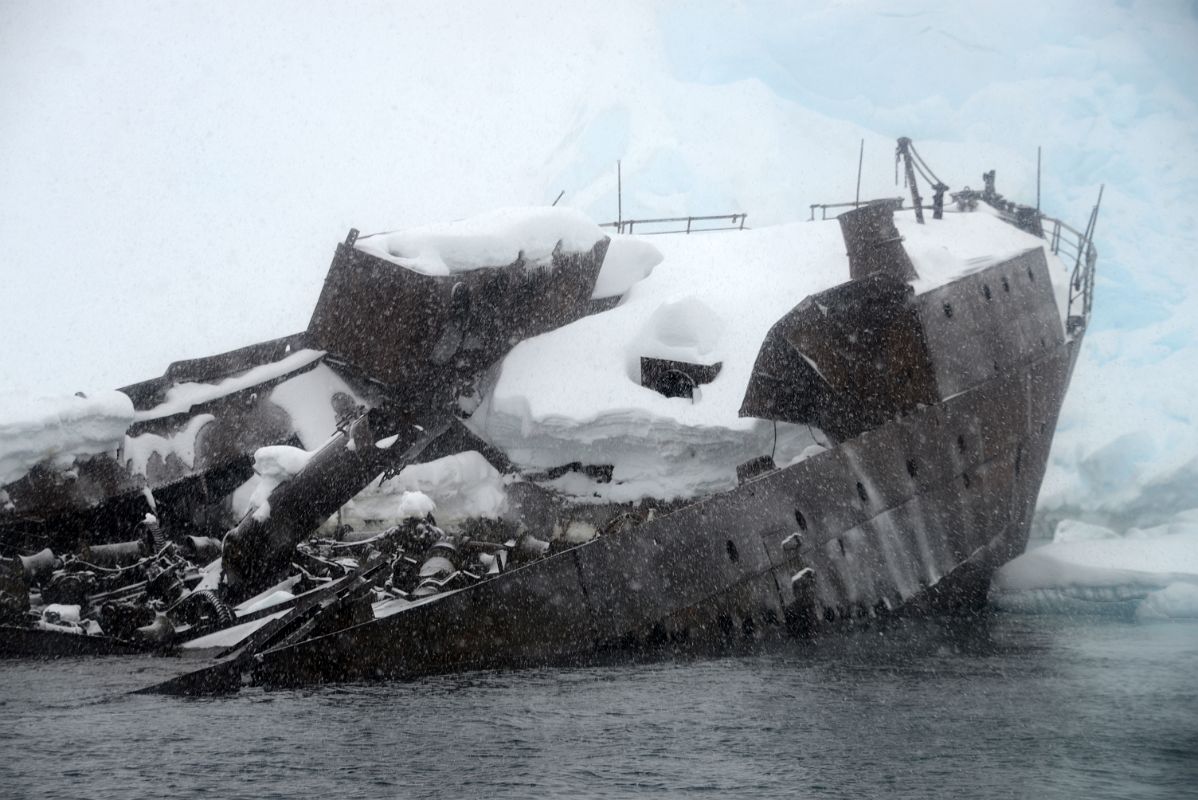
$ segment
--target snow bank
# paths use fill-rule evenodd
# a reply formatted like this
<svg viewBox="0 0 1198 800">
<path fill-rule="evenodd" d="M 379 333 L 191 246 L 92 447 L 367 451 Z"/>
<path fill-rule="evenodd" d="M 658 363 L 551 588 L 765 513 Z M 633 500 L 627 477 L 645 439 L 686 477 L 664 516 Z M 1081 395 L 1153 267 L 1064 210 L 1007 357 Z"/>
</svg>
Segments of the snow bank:
<svg viewBox="0 0 1198 800">
<path fill-rule="evenodd" d="M 632 236 L 613 235 L 592 294 L 593 299 L 601 299 L 625 294 L 635 283 L 648 276 L 663 259 L 661 252 L 645 239 Z"/>
<path fill-rule="evenodd" d="M 396 476 L 385 481 L 380 478 L 373 482 L 342 508 L 340 521 L 359 527 L 390 524 L 407 516 L 422 516 L 435 510 L 438 523 L 445 525 L 470 517 L 498 517 L 506 508 L 506 492 L 503 476 L 478 452 L 468 451 L 425 463 L 408 466 Z"/>
<path fill-rule="evenodd" d="M 849 280 L 849 268 L 840 224 L 832 220 L 733 231 L 653 236 L 651 247 L 661 256 L 651 273 L 631 287 L 618 307 L 518 344 L 505 359 L 469 425 L 523 468 L 542 469 L 574 463 L 613 466 L 612 481 L 604 484 L 579 473 L 566 473 L 549 484 L 582 500 L 627 501 L 645 497 L 686 498 L 734 487 L 737 464 L 772 453 L 777 463 L 789 463 L 825 439 L 815 430 L 737 416 L 760 345 L 773 324 L 806 297 Z M 920 289 L 932 288 L 989 262 L 1044 244 L 987 214 L 946 214 L 946 219 L 919 226 L 901 215 L 895 220 L 921 273 Z M 693 398 L 668 398 L 640 385 L 640 359 L 645 356 L 705 364 L 723 363 L 713 382 L 699 386 Z M 630 251 L 635 237 L 622 237 L 615 248 Z"/>
<path fill-rule="evenodd" d="M 1198 513 L 1188 512 L 1176 516 L 1171 523 L 1151 531 L 1131 529 L 1122 536 L 1098 526 L 1068 521 L 1060 524 L 1054 542 L 1027 552 L 999 569 L 991 588 L 991 600 L 999 609 L 1032 613 L 1087 613 L 1132 616 L 1143 619 L 1198 616 Z"/>
<path fill-rule="evenodd" d="M 454 222 L 424 226 L 394 233 L 379 234 L 358 239 L 355 247 L 366 253 L 427 275 L 447 275 L 481 268 L 506 266 L 521 257 L 528 266 L 548 266 L 553 252 L 560 245 L 563 252 L 576 253 L 587 252 L 606 234 L 585 215 L 572 209 L 555 207 L 501 209 Z"/>
<path fill-rule="evenodd" d="M 69 469 L 78 457 L 86 457 L 106 452 L 115 453 L 134 418 L 133 404 L 129 397 L 115 390 L 88 395 L 37 398 L 16 394 L 0 394 L 0 486 L 18 480 L 37 464 L 43 463 L 56 469 Z"/>
</svg>

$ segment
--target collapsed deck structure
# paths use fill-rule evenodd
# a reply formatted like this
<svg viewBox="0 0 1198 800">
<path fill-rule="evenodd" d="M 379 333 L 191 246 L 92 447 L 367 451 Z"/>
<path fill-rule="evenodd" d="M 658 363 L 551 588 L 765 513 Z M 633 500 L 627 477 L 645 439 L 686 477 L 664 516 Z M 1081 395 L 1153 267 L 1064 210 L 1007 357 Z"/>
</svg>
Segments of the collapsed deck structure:
<svg viewBox="0 0 1198 800">
<path fill-rule="evenodd" d="M 1071 238 L 1073 264 L 1062 263 L 1062 225 L 995 195 L 990 178 L 986 193 L 960 193 L 948 220 L 939 188 L 934 220 L 917 230 L 894 200 L 862 204 L 819 228 L 810 247 L 791 229 L 718 233 L 734 249 L 753 245 L 796 262 L 772 266 L 809 275 L 771 300 L 780 313 L 723 322 L 694 296 L 664 302 L 623 356 L 640 371 L 613 382 L 598 366 L 584 375 L 551 357 L 568 342 L 580 364 L 601 347 L 587 328 L 616 330 L 661 253 L 632 237 L 611 238 L 579 214 L 558 209 L 501 213 L 463 224 L 361 238 L 355 230 L 338 247 L 307 331 L 222 355 L 172 364 L 163 377 L 125 388 L 127 420 L 109 400 L 111 424 L 126 423 L 116 450 L 34 462 L 3 488 L 0 651 L 28 649 L 34 629 L 55 636 L 53 650 L 185 647 L 214 656 L 154 690 L 195 694 L 233 689 L 247 680 L 282 685 L 569 661 L 629 650 L 698 648 L 808 632 L 910 610 L 970 606 L 983 602 L 991 573 L 1025 546 L 1055 423 L 1089 316 L 1095 255 L 1088 230 Z M 498 498 L 445 516 L 423 491 L 386 492 L 419 467 L 454 459 Z M 543 376 L 575 386 L 550 399 L 527 389 Z M 720 357 L 719 336 L 751 345 L 752 358 Z M 620 393 L 635 393 L 662 414 L 647 417 Z M 720 244 L 690 236 L 683 257 Z M 627 451 L 654 450 L 639 470 Z M 974 248 L 949 252 L 963 238 Z"/>
</svg>

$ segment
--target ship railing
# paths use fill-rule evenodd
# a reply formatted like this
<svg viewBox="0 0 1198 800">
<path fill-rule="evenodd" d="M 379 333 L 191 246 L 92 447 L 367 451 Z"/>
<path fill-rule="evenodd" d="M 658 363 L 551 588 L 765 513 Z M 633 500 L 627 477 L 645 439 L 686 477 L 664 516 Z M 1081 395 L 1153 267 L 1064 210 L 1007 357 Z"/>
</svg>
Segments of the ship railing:
<svg viewBox="0 0 1198 800">
<path fill-rule="evenodd" d="M 893 203 L 896 210 L 904 210 L 905 197 L 895 197 L 893 198 L 885 198 L 824 204 L 811 204 L 809 221 L 815 221 L 817 209 L 820 213 L 820 219 L 825 222 L 828 218 L 826 213 L 830 209 L 855 208 L 880 202 Z"/>
<path fill-rule="evenodd" d="M 1040 222 L 1051 251 L 1066 264 L 1072 262 L 1068 308 L 1068 318 L 1080 318 L 1082 326 L 1088 322 L 1092 307 L 1095 271 L 1098 255 L 1092 237 L 1055 218 L 1040 213 Z"/>
<path fill-rule="evenodd" d="M 615 228 L 617 233 L 626 234 L 654 235 L 683 233 L 688 234 L 693 233 L 726 230 L 744 230 L 747 213 L 734 213 L 722 215 L 692 216 L 649 219 L 632 219 L 601 223 L 600 228 Z M 667 229 L 660 229 L 660 226 L 671 226 Z"/>
</svg>

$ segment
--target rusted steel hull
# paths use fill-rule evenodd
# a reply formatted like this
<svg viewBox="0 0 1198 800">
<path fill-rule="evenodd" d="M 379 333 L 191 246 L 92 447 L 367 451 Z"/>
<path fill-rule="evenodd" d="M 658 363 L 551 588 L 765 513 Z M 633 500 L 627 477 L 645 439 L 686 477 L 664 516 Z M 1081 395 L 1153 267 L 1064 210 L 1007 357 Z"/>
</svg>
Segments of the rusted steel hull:
<svg viewBox="0 0 1198 800">
<path fill-rule="evenodd" d="M 270 685 L 416 676 L 430 673 L 589 659 L 612 649 L 634 650 L 666 644 L 695 648 L 819 629 L 912 609 L 976 606 L 983 602 L 990 574 L 1025 546 L 1058 414 L 1081 338 L 1065 339 L 1043 259 L 1037 250 L 912 298 L 939 400 L 915 406 L 817 455 L 642 524 L 384 618 L 258 654 L 254 679 Z"/>
</svg>

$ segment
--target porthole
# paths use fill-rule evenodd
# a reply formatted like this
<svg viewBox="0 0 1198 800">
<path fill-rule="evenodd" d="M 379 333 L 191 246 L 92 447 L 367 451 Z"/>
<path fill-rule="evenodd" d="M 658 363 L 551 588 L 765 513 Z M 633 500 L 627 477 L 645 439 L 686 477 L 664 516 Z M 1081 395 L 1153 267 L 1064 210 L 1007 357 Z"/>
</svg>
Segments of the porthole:
<svg viewBox="0 0 1198 800">
<path fill-rule="evenodd" d="M 963 483 L 965 488 L 970 489 L 972 481 L 968 473 L 964 473 L 962 476 Z"/>
<path fill-rule="evenodd" d="M 990 288 L 987 284 L 983 284 L 983 294 L 986 300 L 989 301 L 992 299 L 992 296 Z"/>
<path fill-rule="evenodd" d="M 836 617 L 834 609 L 831 607 L 826 607 L 823 615 L 826 622 L 830 623 L 835 621 L 835 617 Z"/>
<path fill-rule="evenodd" d="M 868 494 L 862 482 L 857 482 L 856 485 L 858 495 L 862 502 L 868 502 L 869 498 Z"/>
<path fill-rule="evenodd" d="M 1029 266 L 1027 269 L 1027 274 L 1029 278 L 1029 281 L 1034 282 L 1035 280 L 1035 276 L 1031 267 Z"/>
<path fill-rule="evenodd" d="M 733 563 L 739 562 L 739 554 L 735 544 L 732 540 L 727 540 L 726 545 L 726 550 L 729 560 Z"/>
<path fill-rule="evenodd" d="M 917 463 L 913 460 L 909 459 L 906 463 L 906 468 L 908 473 L 910 477 L 914 478 L 917 474 Z"/>
<path fill-rule="evenodd" d="M 806 531 L 807 529 L 807 522 L 804 516 L 800 510 L 796 508 L 795 513 L 795 518 L 796 522 L 801 530 Z"/>
<path fill-rule="evenodd" d="M 966 443 L 965 439 L 963 435 L 959 435 L 957 438 L 957 442 L 960 452 L 965 452 L 966 448 Z"/>
<path fill-rule="evenodd" d="M 953 314 L 953 309 L 951 303 L 944 303 L 943 307 L 944 313 L 947 318 L 952 318 Z"/>
<path fill-rule="evenodd" d="M 847 555 L 846 550 L 843 539 L 837 539 L 836 541 L 840 551 L 841 555 L 843 556 Z"/>
<path fill-rule="evenodd" d="M 1003 276 L 1001 280 L 1002 286 L 1004 291 L 1010 293 L 1010 285 L 1007 277 Z"/>
</svg>

